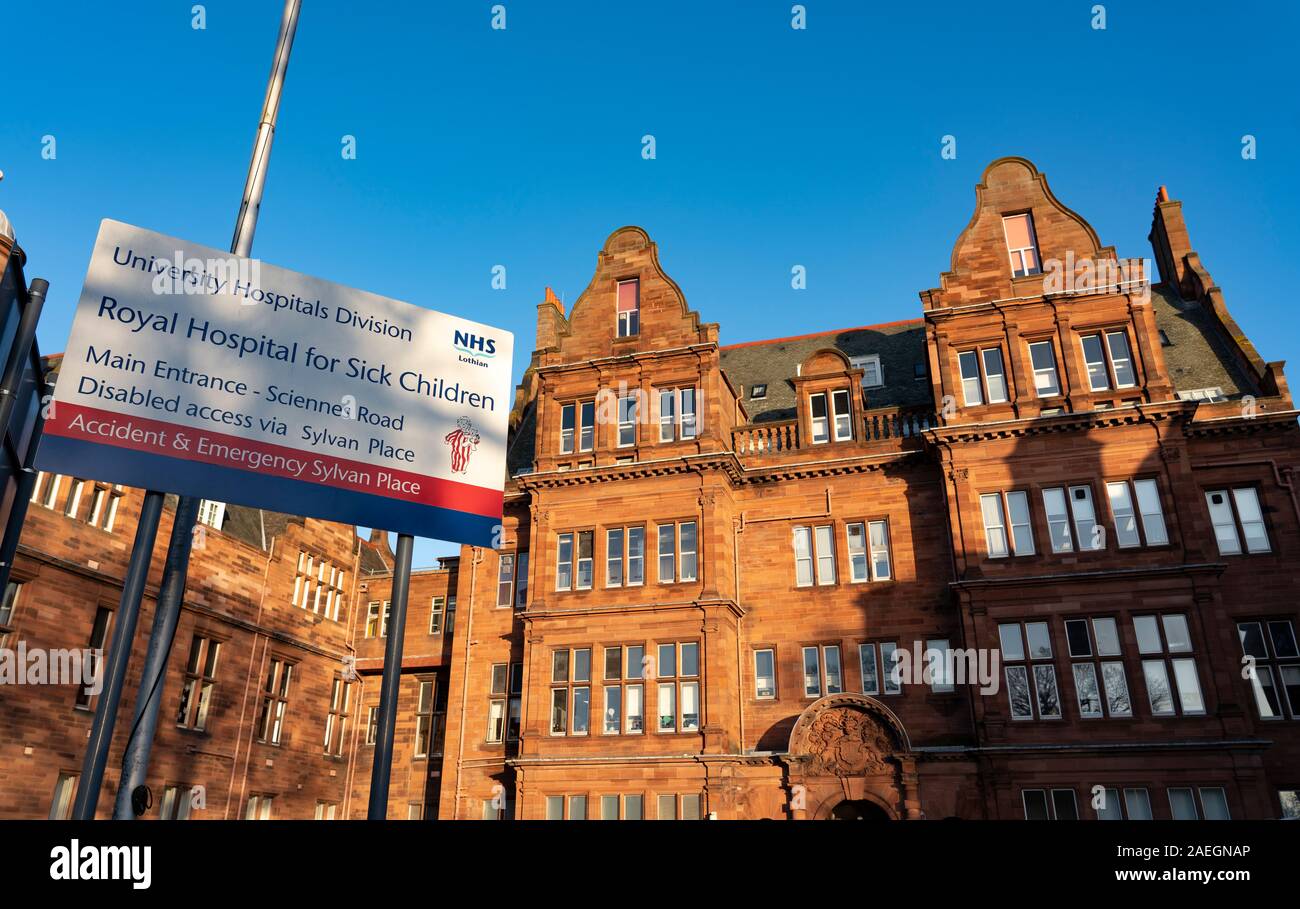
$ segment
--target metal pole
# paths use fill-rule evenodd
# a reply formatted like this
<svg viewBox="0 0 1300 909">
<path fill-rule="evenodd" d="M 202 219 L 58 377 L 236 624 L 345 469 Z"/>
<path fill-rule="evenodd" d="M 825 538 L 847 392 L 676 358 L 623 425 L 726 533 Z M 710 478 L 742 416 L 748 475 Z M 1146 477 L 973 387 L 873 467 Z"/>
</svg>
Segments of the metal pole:
<svg viewBox="0 0 1300 909">
<path fill-rule="evenodd" d="M 16 405 L 19 388 L 29 362 L 32 345 L 48 288 L 48 282 L 43 279 L 33 279 L 28 293 L 29 301 L 22 312 L 9 358 L 0 385 L 0 431 L 8 427 Z"/>
<path fill-rule="evenodd" d="M 391 609 L 381 687 L 374 758 L 369 801 L 368 820 L 385 820 L 387 816 L 388 796 L 400 679 L 406 614 L 412 560 L 413 538 L 410 534 L 398 534 L 391 597 Z"/>
<path fill-rule="evenodd" d="M 94 717 L 72 813 L 74 820 L 94 820 L 105 766 L 123 686 L 138 617 L 140 605 L 160 520 L 164 496 L 161 492 L 147 491 L 143 502 L 136 535 L 117 613 L 110 652 L 105 672 L 106 676 Z"/>
<path fill-rule="evenodd" d="M 178 502 L 164 568 L 150 642 L 147 652 L 136 703 L 134 725 L 123 756 L 123 768 L 114 810 L 114 819 L 131 819 L 135 816 L 132 804 L 132 791 L 145 783 L 162 695 L 162 687 L 184 595 L 196 521 L 201 501 L 199 497 L 181 496 Z M 274 57 L 231 248 L 233 254 L 244 257 L 250 254 L 263 192 L 279 105 L 302 0 L 286 0 Z"/>
<path fill-rule="evenodd" d="M 166 563 L 160 589 L 134 713 L 133 725 L 125 749 L 113 816 L 117 820 L 135 819 L 132 796 L 135 789 L 145 783 L 152 744 L 155 736 L 166 669 L 179 621 L 191 548 L 188 540 L 195 522 L 199 500 L 189 497 L 180 499 L 173 524 Z"/>
<path fill-rule="evenodd" d="M 51 393 L 42 372 L 37 378 L 38 392 L 41 402 L 32 431 L 32 442 L 29 446 L 26 459 L 19 476 L 14 501 L 4 533 L 3 543 L 0 543 L 0 591 L 7 589 L 21 536 L 21 531 L 39 472 L 34 467 L 35 454 L 44 429 L 45 415 L 45 397 Z"/>
<path fill-rule="evenodd" d="M 34 278 L 28 292 L 28 302 L 21 316 L 7 366 L 0 384 L 0 435 L 10 424 L 31 358 L 37 325 L 48 290 L 48 281 Z M 39 406 L 25 461 L 16 480 L 16 492 L 0 545 L 0 593 L 7 588 L 29 501 L 33 491 L 37 473 L 33 468 L 34 456 L 43 431 L 45 408 L 44 395 L 48 390 L 42 367 L 38 366 L 38 374 L 34 376 Z"/>
</svg>

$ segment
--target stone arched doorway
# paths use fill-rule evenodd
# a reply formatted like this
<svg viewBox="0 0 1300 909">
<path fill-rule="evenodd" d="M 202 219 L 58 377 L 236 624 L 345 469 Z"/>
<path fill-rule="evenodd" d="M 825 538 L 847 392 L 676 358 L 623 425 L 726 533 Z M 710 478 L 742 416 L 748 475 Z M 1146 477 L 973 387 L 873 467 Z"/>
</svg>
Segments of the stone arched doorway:
<svg viewBox="0 0 1300 909">
<path fill-rule="evenodd" d="M 844 693 L 823 697 L 806 708 L 793 728 L 785 761 L 792 817 L 799 819 L 909 819 L 921 817 L 915 761 L 905 729 L 890 709 L 873 698 L 858 694 Z"/>
<path fill-rule="evenodd" d="M 833 820 L 890 820 L 891 816 L 882 808 L 869 800 L 852 800 L 846 799 L 836 804 L 831 810 L 829 817 Z"/>
</svg>

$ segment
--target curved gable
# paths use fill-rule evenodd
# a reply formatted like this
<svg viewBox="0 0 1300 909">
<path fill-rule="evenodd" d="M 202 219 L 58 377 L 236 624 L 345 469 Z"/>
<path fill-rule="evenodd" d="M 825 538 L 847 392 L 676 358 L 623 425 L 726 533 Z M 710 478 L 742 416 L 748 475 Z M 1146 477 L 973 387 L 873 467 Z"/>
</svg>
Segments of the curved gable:
<svg viewBox="0 0 1300 909">
<path fill-rule="evenodd" d="M 1042 275 L 1013 278 L 1004 223 L 1005 216 L 1031 213 L 1040 263 L 1045 270 L 1052 262 L 1114 259 L 1114 247 L 1102 247 L 1096 232 L 1086 220 L 1060 202 L 1051 191 L 1046 178 L 1029 160 L 1019 157 L 1003 157 L 988 164 L 976 189 L 976 207 L 969 222 L 957 239 L 952 252 L 949 270 L 941 275 L 939 288 L 922 294 L 928 309 L 1015 297 L 1025 290 L 1042 293 Z"/>
</svg>

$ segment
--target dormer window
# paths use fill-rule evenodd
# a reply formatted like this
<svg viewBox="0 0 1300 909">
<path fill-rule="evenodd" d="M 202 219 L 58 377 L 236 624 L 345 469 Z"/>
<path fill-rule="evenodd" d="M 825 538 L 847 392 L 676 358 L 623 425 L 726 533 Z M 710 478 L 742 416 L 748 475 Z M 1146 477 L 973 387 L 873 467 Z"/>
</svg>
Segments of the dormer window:
<svg viewBox="0 0 1300 909">
<path fill-rule="evenodd" d="M 829 399 L 830 408 L 828 412 L 828 394 L 824 392 L 812 394 L 809 399 L 811 420 L 812 442 L 818 444 L 829 442 L 831 438 L 831 427 L 834 427 L 834 441 L 846 441 L 852 439 L 852 425 L 849 392 L 845 390 L 830 391 Z"/>
<path fill-rule="evenodd" d="M 1026 212 L 1018 214 L 1005 216 L 1003 222 L 1011 269 L 1013 277 L 1020 277 L 1038 274 L 1042 272 L 1032 214 Z"/>
<path fill-rule="evenodd" d="M 639 278 L 617 282 L 617 337 L 629 337 L 639 333 Z"/>
<path fill-rule="evenodd" d="M 883 377 L 880 359 L 878 354 L 872 354 L 850 358 L 851 368 L 863 370 L 862 387 L 867 388 L 879 387 L 883 385 Z"/>
<path fill-rule="evenodd" d="M 763 383 L 751 385 L 750 398 L 752 400 L 761 400 L 767 398 L 767 385 Z"/>
</svg>

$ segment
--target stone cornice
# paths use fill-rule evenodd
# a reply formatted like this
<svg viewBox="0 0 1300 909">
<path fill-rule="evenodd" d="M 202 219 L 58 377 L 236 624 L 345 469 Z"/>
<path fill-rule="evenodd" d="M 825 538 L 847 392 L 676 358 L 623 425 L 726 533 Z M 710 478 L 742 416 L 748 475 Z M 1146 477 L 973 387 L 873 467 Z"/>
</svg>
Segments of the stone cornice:
<svg viewBox="0 0 1300 909">
<path fill-rule="evenodd" d="M 1176 565 L 1092 570 L 1024 576 L 1015 576 L 958 580 L 948 583 L 953 589 L 969 591 L 996 588 L 1053 585 L 1070 582 L 1093 582 L 1109 580 L 1125 580 L 1182 575 L 1219 575 L 1227 568 L 1226 563 L 1186 563 Z"/>
<path fill-rule="evenodd" d="M 1184 417 L 1189 424 L 1197 403 L 1176 401 L 1129 405 L 1103 410 L 1095 410 L 981 423 L 955 424 L 931 428 L 924 434 L 938 443 L 973 442 L 1015 438 L 1033 435 L 1076 431 L 1110 426 L 1131 425 Z"/>
</svg>

